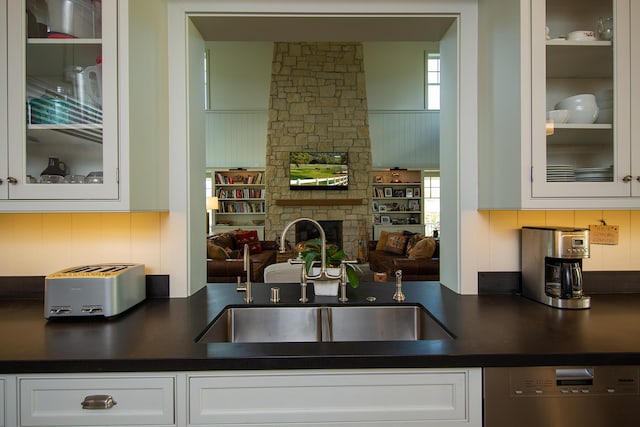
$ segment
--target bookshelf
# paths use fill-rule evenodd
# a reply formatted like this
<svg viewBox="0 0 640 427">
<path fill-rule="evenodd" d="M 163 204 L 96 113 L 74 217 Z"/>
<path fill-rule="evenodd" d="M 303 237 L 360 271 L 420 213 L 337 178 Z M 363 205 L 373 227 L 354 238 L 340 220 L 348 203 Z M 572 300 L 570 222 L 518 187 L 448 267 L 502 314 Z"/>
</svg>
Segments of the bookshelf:
<svg viewBox="0 0 640 427">
<path fill-rule="evenodd" d="M 381 230 L 398 231 L 405 230 L 424 234 L 424 219 L 422 192 L 423 179 L 421 170 L 399 169 L 377 169 L 372 171 L 372 214 L 373 238 L 378 239 Z"/>
<path fill-rule="evenodd" d="M 240 228 L 248 230 L 257 230 L 260 238 L 264 240 L 264 226 L 266 218 L 265 187 L 264 180 L 264 169 L 249 169 L 239 168 L 237 169 L 218 169 L 210 170 L 213 183 L 212 193 L 219 199 L 219 207 L 217 211 L 213 211 L 213 223 L 212 232 L 216 233 Z"/>
</svg>

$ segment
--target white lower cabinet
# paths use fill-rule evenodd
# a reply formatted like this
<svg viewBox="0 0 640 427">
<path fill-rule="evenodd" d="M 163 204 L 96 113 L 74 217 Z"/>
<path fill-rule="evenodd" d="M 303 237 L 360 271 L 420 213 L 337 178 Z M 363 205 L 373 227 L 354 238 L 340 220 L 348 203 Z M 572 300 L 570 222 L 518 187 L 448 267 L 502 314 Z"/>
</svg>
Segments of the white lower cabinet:
<svg viewBox="0 0 640 427">
<path fill-rule="evenodd" d="M 304 425 L 365 425 L 388 426 L 411 425 L 442 426 L 482 426 L 481 401 L 481 369 L 404 369 L 248 371 L 193 373 L 187 379 L 189 392 L 188 409 L 190 426 L 217 426 L 224 425 L 247 426 L 264 425 L 277 426 L 285 424 L 289 426 Z"/>
<path fill-rule="evenodd" d="M 4 427 L 6 425 L 5 418 L 6 405 L 5 400 L 5 380 L 2 378 L 0 378 L 0 427 Z"/>
<path fill-rule="evenodd" d="M 184 425 L 176 424 L 175 405 L 176 380 L 175 376 L 139 376 L 131 374 L 120 375 L 64 375 L 17 376 L 19 407 L 19 426 L 135 426 L 142 425 L 165 426 Z"/>
<path fill-rule="evenodd" d="M 482 426 L 482 381 L 480 368 L 462 369 L 363 369 L 339 370 L 220 371 L 147 373 L 47 374 L 12 375 L 0 377 L 0 427 L 65 426 L 152 426 L 156 427 L 251 426 L 388 426 L 417 425 L 433 427 Z M 83 403 L 94 402 L 95 409 L 83 408 Z"/>
</svg>

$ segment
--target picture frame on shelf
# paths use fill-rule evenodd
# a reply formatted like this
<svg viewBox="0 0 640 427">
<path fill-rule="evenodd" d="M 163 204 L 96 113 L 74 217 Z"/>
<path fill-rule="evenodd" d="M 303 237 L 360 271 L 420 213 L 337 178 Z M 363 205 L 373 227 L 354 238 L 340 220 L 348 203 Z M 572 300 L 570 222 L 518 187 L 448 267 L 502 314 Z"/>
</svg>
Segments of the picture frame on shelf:
<svg viewBox="0 0 640 427">
<path fill-rule="evenodd" d="M 413 197 L 413 189 L 409 188 L 407 188 L 406 191 L 406 197 L 409 198 Z"/>
<path fill-rule="evenodd" d="M 405 193 L 406 194 L 404 189 L 397 189 L 393 190 L 393 197 L 401 198 L 405 197 Z"/>
<path fill-rule="evenodd" d="M 378 212 L 379 210 L 379 206 L 377 201 L 373 201 L 372 208 L 374 212 Z"/>
<path fill-rule="evenodd" d="M 381 175 L 376 175 L 374 178 L 374 182 L 377 183 L 383 183 L 383 176 Z"/>
<path fill-rule="evenodd" d="M 387 212 L 387 206 L 385 205 L 380 205 L 379 204 L 377 212 L 378 211 L 379 212 Z"/>
<path fill-rule="evenodd" d="M 390 187 L 385 187 L 384 190 L 384 197 L 393 197 L 393 189 Z"/>
<path fill-rule="evenodd" d="M 390 216 L 380 216 L 380 223 L 383 224 L 391 224 L 391 221 Z"/>
<path fill-rule="evenodd" d="M 414 188 L 413 191 L 413 195 L 414 193 L 413 197 L 421 197 L 421 192 L 419 186 L 418 188 Z"/>
<path fill-rule="evenodd" d="M 408 203 L 408 207 L 409 211 L 419 211 L 420 209 L 420 204 L 418 200 L 410 200 Z"/>
<path fill-rule="evenodd" d="M 374 224 L 380 224 L 380 215 L 375 215 L 374 214 L 373 219 Z"/>
</svg>

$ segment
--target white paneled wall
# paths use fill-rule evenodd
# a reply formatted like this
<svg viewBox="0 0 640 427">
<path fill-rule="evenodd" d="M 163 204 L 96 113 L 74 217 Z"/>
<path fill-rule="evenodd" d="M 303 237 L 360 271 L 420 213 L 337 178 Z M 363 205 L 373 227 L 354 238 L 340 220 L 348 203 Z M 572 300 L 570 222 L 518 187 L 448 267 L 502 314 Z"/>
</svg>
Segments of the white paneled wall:
<svg viewBox="0 0 640 427">
<path fill-rule="evenodd" d="M 439 112 L 370 112 L 369 117 L 373 167 L 390 167 L 395 166 L 409 168 L 439 169 Z M 206 113 L 207 127 L 207 167 L 265 167 L 266 138 L 268 115 L 266 111 L 237 112 L 227 111 L 210 111 Z"/>
<path fill-rule="evenodd" d="M 266 142 L 268 115 L 266 110 L 261 111 L 207 111 L 206 116 L 206 137 L 207 141 L 206 152 L 206 167 L 265 167 Z"/>
<path fill-rule="evenodd" d="M 0 258 L 0 276 L 37 276 L 46 275 L 64 268 L 78 265 L 108 262 L 132 262 L 145 264 L 147 274 L 163 274 L 161 257 L 163 220 L 169 213 L 28 213 L 0 214 L 0 251 L 4 254 Z"/>
<path fill-rule="evenodd" d="M 478 236 L 485 237 L 486 250 L 478 253 L 478 259 L 479 271 L 520 271 L 520 228 L 524 226 L 551 226 L 586 227 L 599 224 L 602 218 L 608 225 L 618 225 L 620 232 L 618 245 L 591 245 L 591 258 L 584 260 L 584 267 L 586 271 L 612 271 L 616 270 L 629 271 L 640 270 L 640 247 L 631 243 L 640 241 L 640 211 L 610 211 L 590 210 L 588 211 L 479 211 L 484 229 L 478 231 Z"/>
<path fill-rule="evenodd" d="M 395 166 L 409 168 L 439 169 L 439 148 L 440 144 L 439 117 L 439 112 L 412 111 L 408 112 L 369 111 L 369 121 L 372 152 L 372 167 L 391 167 Z"/>
<path fill-rule="evenodd" d="M 137 262 L 146 264 L 146 274 L 164 274 L 161 256 L 163 223 L 168 213 L 27 213 L 0 214 L 0 276 L 32 276 L 45 275 L 69 266 L 105 262 Z M 482 243 L 476 255 L 478 271 L 520 271 L 520 228 L 524 226 L 564 226 L 587 227 L 604 219 L 608 224 L 620 226 L 619 245 L 591 245 L 591 259 L 585 260 L 584 265 L 586 271 L 631 271 L 640 270 L 640 247 L 632 243 L 640 241 L 640 211 L 479 211 L 478 229 L 473 232 Z"/>
</svg>

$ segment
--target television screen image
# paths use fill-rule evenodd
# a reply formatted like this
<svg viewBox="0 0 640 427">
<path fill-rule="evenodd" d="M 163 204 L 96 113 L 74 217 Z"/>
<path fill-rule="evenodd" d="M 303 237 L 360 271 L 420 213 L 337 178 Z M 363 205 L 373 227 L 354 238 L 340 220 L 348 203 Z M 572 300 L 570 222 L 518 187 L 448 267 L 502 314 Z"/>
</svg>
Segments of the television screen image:
<svg viewBox="0 0 640 427">
<path fill-rule="evenodd" d="M 348 187 L 349 176 L 348 163 L 348 152 L 291 152 L 289 173 L 291 190 L 346 190 Z"/>
</svg>

